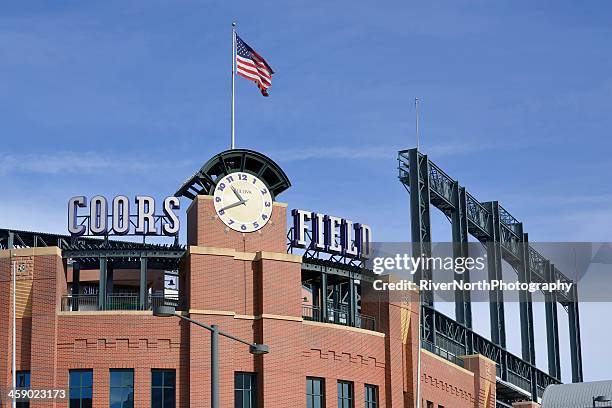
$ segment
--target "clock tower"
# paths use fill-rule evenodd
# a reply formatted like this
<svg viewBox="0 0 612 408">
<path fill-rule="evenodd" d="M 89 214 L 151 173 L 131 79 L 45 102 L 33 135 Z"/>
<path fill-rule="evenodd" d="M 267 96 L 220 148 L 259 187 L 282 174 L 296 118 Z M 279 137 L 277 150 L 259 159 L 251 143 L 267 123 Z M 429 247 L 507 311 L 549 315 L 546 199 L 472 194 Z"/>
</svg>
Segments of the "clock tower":
<svg viewBox="0 0 612 408">
<path fill-rule="evenodd" d="M 286 385 L 287 343 L 281 340 L 284 333 L 298 333 L 302 326 L 301 257 L 287 253 L 287 205 L 275 200 L 291 184 L 279 166 L 267 157 L 254 151 L 235 149 L 223 152 L 213 157 L 180 188 L 175 195 L 193 200 L 187 211 L 187 256 L 185 262 L 186 287 L 189 317 L 204 323 L 214 324 L 249 341 L 268 344 L 272 352 L 264 357 L 250 355 L 240 343 L 222 341 L 223 357 L 221 363 L 221 400 L 231 401 L 233 397 L 233 372 L 256 373 L 257 387 L 270 406 L 300 406 L 303 402 L 302 394 L 282 394 L 277 391 Z M 196 346 L 190 347 L 190 401 L 209 401 L 209 373 L 202 375 L 202 367 L 208 367 L 210 336 L 206 331 L 190 329 L 189 343 Z M 296 384 L 289 384 L 291 389 L 300 389 L 304 379 L 295 377 Z"/>
<path fill-rule="evenodd" d="M 290 182 L 283 170 L 273 161 L 261 153 L 244 149 L 233 149 L 218 154 L 212 158 L 181 186 L 175 194 L 193 200 L 187 211 L 187 242 L 189 246 L 222 248 L 248 252 L 265 251 L 286 253 L 287 235 L 286 217 L 287 205 L 276 201 L 277 196 L 291 186 Z"/>
</svg>

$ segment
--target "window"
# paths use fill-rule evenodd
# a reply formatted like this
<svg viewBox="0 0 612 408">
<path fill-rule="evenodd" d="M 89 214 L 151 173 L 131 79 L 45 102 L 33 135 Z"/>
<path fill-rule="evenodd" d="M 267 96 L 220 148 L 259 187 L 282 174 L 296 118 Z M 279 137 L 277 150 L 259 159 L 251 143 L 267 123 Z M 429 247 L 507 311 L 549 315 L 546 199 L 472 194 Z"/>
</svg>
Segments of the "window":
<svg viewBox="0 0 612 408">
<path fill-rule="evenodd" d="M 324 394 L 325 384 L 324 379 L 320 378 L 312 377 L 306 377 L 306 390 L 307 408 L 325 408 L 325 399 Z"/>
<path fill-rule="evenodd" d="M 30 388 L 30 371 L 16 371 L 16 386 L 17 390 L 26 390 Z M 29 408 L 30 404 L 29 400 L 25 399 L 26 400 L 19 400 L 15 403 L 17 408 Z"/>
<path fill-rule="evenodd" d="M 110 408 L 134 408 L 134 369 L 110 369 Z"/>
<path fill-rule="evenodd" d="M 257 408 L 256 380 L 256 374 L 252 373 L 237 372 L 235 375 L 235 408 Z"/>
<path fill-rule="evenodd" d="M 175 408 L 176 404 L 176 398 L 175 400 L 176 390 L 175 386 L 176 382 L 176 374 L 175 370 L 170 370 L 152 369 L 151 398 L 151 408 Z"/>
<path fill-rule="evenodd" d="M 365 384 L 365 408 L 378 408 L 378 386 L 375 385 Z"/>
<path fill-rule="evenodd" d="M 434 403 L 430 401 L 426 401 L 426 407 L 429 408 L 434 408 Z"/>
<path fill-rule="evenodd" d="M 353 387 L 353 383 L 345 381 L 338 381 L 338 408 L 354 408 Z"/>
<path fill-rule="evenodd" d="M 93 370 L 80 369 L 78 370 L 69 370 L 69 408 L 92 408 Z"/>
</svg>

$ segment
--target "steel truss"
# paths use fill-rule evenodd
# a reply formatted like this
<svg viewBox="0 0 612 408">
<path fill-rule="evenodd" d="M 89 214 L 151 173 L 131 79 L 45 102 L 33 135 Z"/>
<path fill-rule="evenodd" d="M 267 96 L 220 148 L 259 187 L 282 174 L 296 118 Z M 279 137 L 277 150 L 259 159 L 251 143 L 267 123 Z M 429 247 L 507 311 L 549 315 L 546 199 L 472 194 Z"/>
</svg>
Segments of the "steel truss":
<svg viewBox="0 0 612 408">
<path fill-rule="evenodd" d="M 451 222 L 455 256 L 468 257 L 468 233 L 480 241 L 487 249 L 489 279 L 502 279 L 502 260 L 508 262 L 516 271 L 521 282 L 554 282 L 558 280 L 567 283 L 572 282 L 530 245 L 522 224 L 496 201 L 480 202 L 440 168 L 415 148 L 398 152 L 399 179 L 410 194 L 411 228 L 415 256 L 431 256 L 431 234 L 430 205 L 434 206 L 443 212 Z M 491 341 L 485 340 L 474 333 L 465 338 L 466 353 L 471 351 L 484 354 L 496 361 L 501 379 L 515 384 L 519 378 L 529 382 L 529 390 L 534 400 L 539 393 L 539 387 L 548 380 L 543 379 L 546 374 L 535 369 L 535 356 L 532 303 L 531 294 L 526 291 L 520 293 L 520 304 L 522 359 L 512 356 L 506 350 L 506 337 L 503 292 L 497 289 L 490 292 Z M 583 378 L 582 371 L 578 301 L 575 282 L 571 294 L 561 291 L 545 294 L 549 365 L 549 379 L 556 381 L 560 379 L 559 343 L 558 336 L 557 301 L 568 311 L 569 322 L 572 375 L 572 382 L 581 382 Z M 472 323 L 469 293 L 457 291 L 455 297 L 456 323 L 471 331 Z M 432 279 L 431 270 L 424 269 L 415 273 L 415 279 Z M 424 305 L 433 310 L 433 292 L 424 293 Z M 423 328 L 425 334 L 435 341 L 436 331 Z M 427 318 L 437 315 L 428 312 L 423 324 L 435 327 Z M 457 280 L 469 281 L 469 274 L 464 274 Z M 495 351 L 490 356 L 485 353 L 490 349 Z"/>
<path fill-rule="evenodd" d="M 480 354 L 496 362 L 496 372 L 502 391 L 510 400 L 514 399 L 529 398 L 533 395 L 541 397 L 545 388 L 551 384 L 556 384 L 560 382 L 556 377 L 549 375 L 538 369 L 535 365 L 516 356 L 505 349 L 475 332 L 470 328 L 447 316 L 423 303 L 422 308 L 422 322 L 421 329 L 423 342 L 434 345 L 435 352 L 452 361 L 456 360 L 465 355 Z"/>
</svg>

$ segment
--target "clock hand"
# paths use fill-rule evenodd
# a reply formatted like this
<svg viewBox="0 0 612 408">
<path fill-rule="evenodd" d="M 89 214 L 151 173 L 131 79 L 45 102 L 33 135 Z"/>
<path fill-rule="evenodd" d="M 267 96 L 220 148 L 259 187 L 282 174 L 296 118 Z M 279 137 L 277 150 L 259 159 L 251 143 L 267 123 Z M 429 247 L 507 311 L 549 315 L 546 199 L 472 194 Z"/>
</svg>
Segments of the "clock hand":
<svg viewBox="0 0 612 408">
<path fill-rule="evenodd" d="M 225 211 L 225 210 L 233 208 L 246 203 L 247 200 L 241 200 L 237 202 L 224 207 L 217 211 Z"/>
<path fill-rule="evenodd" d="M 235 187 L 233 186 L 231 186 L 231 188 L 234 193 L 238 199 L 244 203 L 245 202 L 246 202 Z"/>
</svg>

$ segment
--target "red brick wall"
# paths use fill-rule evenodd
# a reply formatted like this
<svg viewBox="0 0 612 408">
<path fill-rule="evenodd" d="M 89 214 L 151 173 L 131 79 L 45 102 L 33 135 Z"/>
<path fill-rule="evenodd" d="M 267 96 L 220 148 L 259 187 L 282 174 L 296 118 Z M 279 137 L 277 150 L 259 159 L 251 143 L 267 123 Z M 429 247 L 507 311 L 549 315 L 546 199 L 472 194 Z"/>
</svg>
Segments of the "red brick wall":
<svg viewBox="0 0 612 408">
<path fill-rule="evenodd" d="M 185 386 L 189 381 L 189 337 L 190 327 L 187 323 L 175 318 L 158 318 L 146 313 L 134 313 L 118 314 L 81 312 L 61 315 L 58 320 L 58 376 L 57 387 L 68 388 L 68 370 L 73 369 L 93 369 L 94 377 L 94 405 L 100 407 L 108 407 L 109 391 L 109 370 L 113 368 L 133 368 L 135 372 L 134 381 L 136 406 L 150 407 L 151 368 L 175 369 L 177 373 L 177 389 L 183 391 L 177 393 L 177 407 L 189 407 L 189 396 Z"/>
<path fill-rule="evenodd" d="M 271 221 L 259 232 L 244 234 L 226 228 L 215 216 L 212 201 L 206 197 L 198 197 L 188 211 L 188 241 L 191 246 L 182 266 L 187 283 L 181 286 L 188 296 L 191 318 L 209 324 L 217 324 L 221 329 L 245 340 L 269 345 L 271 353 L 263 357 L 249 355 L 247 346 L 222 337 L 220 341 L 221 407 L 233 406 L 234 371 L 258 372 L 260 408 L 305 407 L 306 376 L 325 377 L 327 407 L 336 406 L 338 380 L 353 381 L 356 407 L 363 406 L 365 383 L 379 386 L 380 407 L 415 407 L 418 342 L 418 301 L 416 293 L 406 293 L 406 301 L 397 301 L 363 283 L 362 313 L 376 317 L 379 332 L 301 321 L 301 264 L 298 258 L 286 254 L 286 206 L 275 204 Z M 20 319 L 18 326 L 19 345 L 18 358 L 20 369 L 32 369 L 32 388 L 67 388 L 69 369 L 84 368 L 94 369 L 94 406 L 108 407 L 109 389 L 109 370 L 113 368 L 134 368 L 136 407 L 150 407 L 151 368 L 171 368 L 177 371 L 177 406 L 209 407 L 210 403 L 210 332 L 176 318 L 154 318 L 150 312 L 58 312 L 61 297 L 66 291 L 65 266 L 59 256 L 44 255 L 27 258 L 32 271 L 32 317 Z M 493 363 L 483 358 L 466 358 L 466 371 L 426 353 L 422 353 L 422 398 L 450 408 L 479 407 L 493 408 L 495 391 L 495 372 Z M 10 323 L 5 314 L 0 316 L 0 348 L 10 350 Z M 6 257 L 0 257 L 0 292 L 9 293 L 9 264 Z M 0 384 L 8 383 L 10 372 L 10 354 L 0 353 Z M 0 308 L 9 309 L 8 297 L 0 297 Z"/>
<path fill-rule="evenodd" d="M 468 371 L 456 367 L 450 363 L 425 351 L 421 351 L 421 376 L 422 380 L 421 387 L 422 406 L 426 407 L 426 401 L 432 401 L 436 408 L 440 405 L 445 407 L 460 408 L 474 408 L 474 375 Z"/>
</svg>

